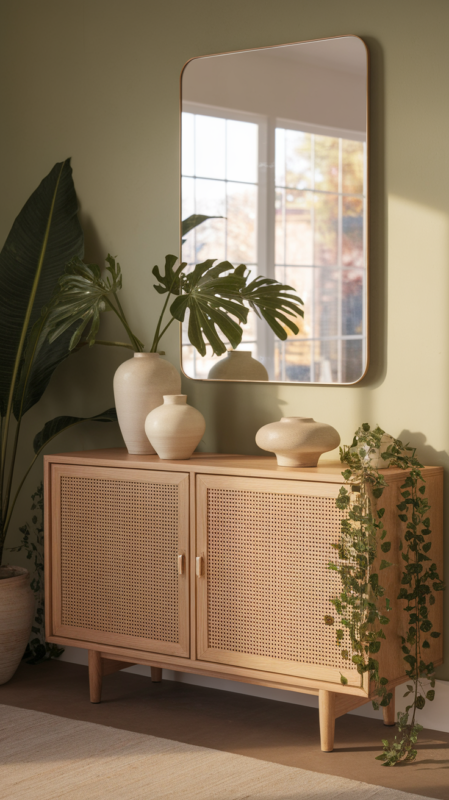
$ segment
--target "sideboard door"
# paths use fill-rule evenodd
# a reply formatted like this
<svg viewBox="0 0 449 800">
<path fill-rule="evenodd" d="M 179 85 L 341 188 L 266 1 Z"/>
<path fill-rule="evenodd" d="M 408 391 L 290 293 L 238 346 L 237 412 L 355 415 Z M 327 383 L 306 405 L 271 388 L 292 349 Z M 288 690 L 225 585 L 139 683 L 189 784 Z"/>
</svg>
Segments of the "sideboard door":
<svg viewBox="0 0 449 800">
<path fill-rule="evenodd" d="M 333 614 L 332 598 L 339 594 L 339 574 L 328 569 L 328 563 L 337 557 L 331 544 L 339 540 L 341 515 L 335 504 L 340 485 L 331 483 L 197 475 L 197 560 L 196 565 L 197 597 L 197 657 L 201 660 L 325 681 L 341 685 L 341 675 L 346 678 L 349 686 L 360 687 L 360 678 L 354 665 L 342 658 L 336 645 L 335 626 L 325 624 L 324 617 Z"/>
<path fill-rule="evenodd" d="M 51 634 L 72 639 L 74 644 L 98 643 L 173 655 L 189 656 L 189 474 L 146 470 L 62 465 L 51 465 L 51 509 L 50 532 L 51 574 L 47 599 L 51 607 Z"/>
</svg>

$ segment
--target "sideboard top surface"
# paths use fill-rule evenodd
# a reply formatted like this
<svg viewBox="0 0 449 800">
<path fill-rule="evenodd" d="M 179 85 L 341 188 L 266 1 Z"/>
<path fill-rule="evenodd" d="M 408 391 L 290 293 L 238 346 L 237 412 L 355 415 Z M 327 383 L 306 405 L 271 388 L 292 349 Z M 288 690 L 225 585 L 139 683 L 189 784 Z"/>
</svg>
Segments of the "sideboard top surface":
<svg viewBox="0 0 449 800">
<path fill-rule="evenodd" d="M 48 464 L 52 463 L 140 469 L 152 469 L 191 473 L 224 474 L 251 477 L 262 477 L 314 481 L 322 481 L 332 483 L 343 483 L 342 470 L 346 467 L 338 461 L 323 461 L 316 467 L 302 468 L 278 467 L 275 456 L 252 456 L 228 454 L 196 453 L 188 460 L 162 460 L 156 455 L 130 455 L 125 448 L 107 449 L 62 453 L 44 456 L 44 461 Z M 388 483 L 403 480 L 404 474 L 402 470 L 395 468 L 382 470 Z M 443 467 L 425 467 L 425 474 L 430 475 L 442 474 Z"/>
</svg>

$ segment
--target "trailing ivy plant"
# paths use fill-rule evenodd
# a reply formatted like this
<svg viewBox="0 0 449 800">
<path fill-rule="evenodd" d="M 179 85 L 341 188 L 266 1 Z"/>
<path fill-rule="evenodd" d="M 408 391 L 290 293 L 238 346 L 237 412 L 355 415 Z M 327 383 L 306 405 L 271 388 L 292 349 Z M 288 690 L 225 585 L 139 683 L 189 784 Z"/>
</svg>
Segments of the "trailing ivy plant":
<svg viewBox="0 0 449 800">
<path fill-rule="evenodd" d="M 391 603 L 379 581 L 379 574 L 373 571 L 379 544 L 382 554 L 378 572 L 392 565 L 383 555 L 389 553 L 391 546 L 382 520 L 386 509 L 376 507 L 387 484 L 383 475 L 371 465 L 371 457 L 378 454 L 384 431 L 377 426 L 373 431 L 366 422 L 356 431 L 352 446 L 340 448 L 340 459 L 349 466 L 342 473 L 346 483 L 340 490 L 336 503 L 338 508 L 349 512 L 342 520 L 340 541 L 332 546 L 338 551 L 339 561 L 328 566 L 339 573 L 342 586 L 340 595 L 332 600 L 342 627 L 336 630 L 337 644 L 343 657 L 355 663 L 361 676 L 367 672 L 374 683 L 377 695 L 373 703 L 374 708 L 388 705 L 393 695 L 387 690 L 388 678 L 379 676 L 379 662 L 375 657 L 385 636 L 383 627 L 389 623 L 388 613 Z M 404 610 L 408 616 L 408 632 L 401 640 L 408 681 L 405 697 L 411 698 L 405 710 L 397 715 L 398 733 L 392 742 L 382 739 L 383 751 L 377 758 L 386 766 L 392 766 L 402 761 L 413 761 L 417 756 L 416 743 L 422 727 L 416 720 L 416 712 L 435 697 L 434 664 L 425 660 L 425 651 L 431 648 L 429 638 L 439 638 L 440 632 L 433 630 L 433 624 L 429 618 L 429 607 L 435 603 L 435 593 L 444 589 L 437 567 L 428 554 L 431 549 L 429 506 L 421 464 L 415 454 L 415 449 L 393 438 L 382 456 L 385 463 L 406 471 L 406 477 L 400 488 L 402 500 L 397 506 L 402 528 L 399 550 L 403 564 L 400 592 L 397 599 L 406 602 Z M 345 628 L 348 632 L 351 652 L 345 647 Z M 326 624 L 335 624 L 335 617 L 326 617 Z"/>
<path fill-rule="evenodd" d="M 44 538 L 43 515 L 43 485 L 41 481 L 31 498 L 32 500 L 31 511 L 33 512 L 30 525 L 27 521 L 19 530 L 23 536 L 19 545 L 11 548 L 6 548 L 11 552 L 18 552 L 25 551 L 27 559 L 33 561 L 34 573 L 30 585 L 35 595 L 36 605 L 30 639 L 27 645 L 23 658 L 28 664 L 37 664 L 44 660 L 59 657 L 65 650 L 55 644 L 46 642 L 45 637 L 44 610 Z"/>
</svg>

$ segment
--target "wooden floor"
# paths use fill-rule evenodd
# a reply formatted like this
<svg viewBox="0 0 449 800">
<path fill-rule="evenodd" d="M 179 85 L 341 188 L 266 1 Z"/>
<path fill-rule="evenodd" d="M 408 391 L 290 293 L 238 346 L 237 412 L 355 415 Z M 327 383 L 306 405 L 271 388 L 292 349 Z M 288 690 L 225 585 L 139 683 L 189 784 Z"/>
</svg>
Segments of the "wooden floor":
<svg viewBox="0 0 449 800">
<path fill-rule="evenodd" d="M 157 736 L 328 774 L 336 775 L 444 800 L 449 800 L 449 734 L 425 730 L 422 736 L 418 760 L 413 764 L 387 769 L 375 760 L 381 738 L 395 729 L 385 729 L 383 722 L 347 715 L 336 720 L 335 752 L 322 754 L 319 747 L 318 711 L 309 708 L 164 680 L 159 684 L 152 684 L 148 678 L 127 673 L 117 673 L 104 678 L 103 701 L 98 705 L 89 704 L 87 667 L 52 660 L 37 666 L 21 665 L 13 680 L 0 687 L 0 703 Z"/>
</svg>

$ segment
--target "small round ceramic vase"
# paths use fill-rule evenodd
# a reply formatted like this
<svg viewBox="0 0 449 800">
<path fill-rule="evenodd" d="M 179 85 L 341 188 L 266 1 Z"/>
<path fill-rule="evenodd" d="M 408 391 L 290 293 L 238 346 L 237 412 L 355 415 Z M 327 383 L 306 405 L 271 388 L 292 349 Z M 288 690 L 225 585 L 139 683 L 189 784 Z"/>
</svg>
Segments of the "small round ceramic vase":
<svg viewBox="0 0 449 800">
<path fill-rule="evenodd" d="M 149 413 L 145 422 L 145 431 L 148 438 L 158 455 L 162 459 L 189 459 L 202 437 L 206 427 L 203 415 L 196 409 L 186 404 L 187 395 L 175 394 L 177 395 L 164 395 L 164 404 Z"/>
<path fill-rule="evenodd" d="M 252 357 L 251 351 L 237 350 L 229 350 L 224 358 L 214 364 L 208 374 L 208 379 L 262 381 L 269 381 L 269 375 L 264 365 Z"/>
<path fill-rule="evenodd" d="M 145 433 L 144 425 L 147 415 L 155 408 L 162 405 L 164 395 L 178 393 L 181 389 L 181 376 L 177 369 L 170 363 L 161 358 L 157 353 L 143 353 L 134 353 L 134 357 L 122 363 L 115 373 L 113 385 L 116 409 L 121 432 L 127 448 L 130 454 L 154 454 L 155 450 L 150 443 Z"/>
<path fill-rule="evenodd" d="M 321 455 L 337 447 L 340 443 L 340 435 L 333 427 L 325 423 L 316 422 L 313 418 L 299 417 L 283 417 L 280 421 L 263 426 L 256 434 L 256 443 L 261 449 L 274 452 L 279 466 L 292 467 L 315 467 Z"/>
<path fill-rule="evenodd" d="M 375 469 L 385 469 L 390 467 L 390 461 L 382 459 L 382 453 L 386 452 L 388 446 L 394 442 L 394 437 L 388 434 L 383 434 L 380 441 L 380 447 L 372 450 L 369 458 L 371 467 Z M 356 451 L 362 448 L 350 448 Z"/>
</svg>

